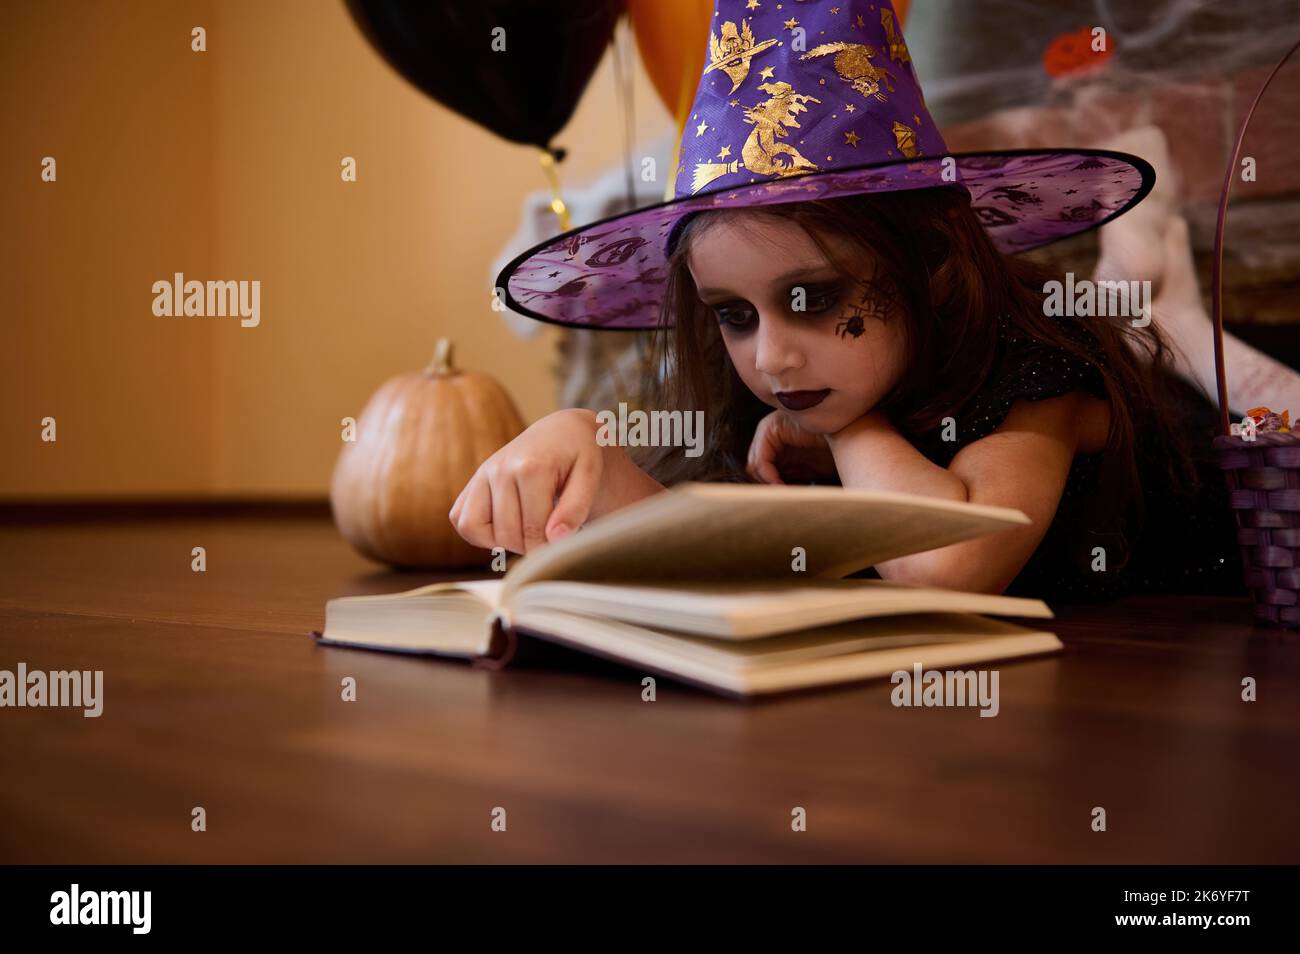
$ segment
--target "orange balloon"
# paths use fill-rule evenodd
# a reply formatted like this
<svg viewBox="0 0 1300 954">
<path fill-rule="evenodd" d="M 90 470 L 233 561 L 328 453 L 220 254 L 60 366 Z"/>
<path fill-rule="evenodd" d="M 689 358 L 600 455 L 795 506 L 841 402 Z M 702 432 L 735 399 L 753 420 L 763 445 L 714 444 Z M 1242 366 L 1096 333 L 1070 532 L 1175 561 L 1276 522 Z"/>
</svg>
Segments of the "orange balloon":
<svg viewBox="0 0 1300 954">
<path fill-rule="evenodd" d="M 714 0 L 627 0 L 627 8 L 639 53 L 658 96 L 682 130 L 703 70 Z M 900 27 L 906 22 L 910 0 L 893 0 Z"/>
<path fill-rule="evenodd" d="M 704 66 L 713 6 L 712 0 L 628 0 L 627 7 L 639 53 L 659 97 L 681 128 L 691 105 Z"/>
</svg>

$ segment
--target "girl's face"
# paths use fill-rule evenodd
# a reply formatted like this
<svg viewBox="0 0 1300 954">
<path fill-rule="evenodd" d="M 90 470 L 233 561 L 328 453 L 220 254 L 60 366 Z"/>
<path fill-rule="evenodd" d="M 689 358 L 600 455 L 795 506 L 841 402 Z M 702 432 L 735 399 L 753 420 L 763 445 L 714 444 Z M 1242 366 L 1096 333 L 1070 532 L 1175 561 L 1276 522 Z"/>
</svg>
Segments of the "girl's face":
<svg viewBox="0 0 1300 954">
<path fill-rule="evenodd" d="M 880 273 L 874 260 L 866 261 L 863 277 L 853 281 L 840 275 L 805 231 L 793 222 L 763 214 L 733 213 L 694 233 L 687 262 L 702 302 L 711 307 L 729 356 L 742 380 L 758 398 L 774 408 L 783 408 L 804 430 L 831 435 L 866 414 L 890 391 L 901 375 L 903 360 L 902 314 L 875 276 Z M 851 261 L 862 259 L 862 250 L 836 235 L 824 239 L 836 256 Z"/>
</svg>

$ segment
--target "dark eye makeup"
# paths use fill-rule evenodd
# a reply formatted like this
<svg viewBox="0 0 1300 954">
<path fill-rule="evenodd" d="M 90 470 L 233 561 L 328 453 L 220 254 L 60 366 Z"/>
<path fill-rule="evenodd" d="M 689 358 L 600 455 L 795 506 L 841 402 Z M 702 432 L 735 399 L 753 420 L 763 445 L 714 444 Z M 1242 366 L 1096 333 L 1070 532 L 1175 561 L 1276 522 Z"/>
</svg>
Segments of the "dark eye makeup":
<svg viewBox="0 0 1300 954">
<path fill-rule="evenodd" d="M 746 302 L 737 300 L 737 301 L 719 303 L 709 307 L 721 327 L 737 330 L 745 330 L 751 326 L 756 316 L 753 306 Z"/>
<path fill-rule="evenodd" d="M 804 288 L 804 312 L 809 313 L 817 313 L 825 311 L 831 308 L 838 302 L 843 291 L 843 285 L 835 283 L 824 283 L 815 285 L 795 286 Z M 794 294 L 795 288 L 791 288 L 791 297 L 793 307 Z"/>
<path fill-rule="evenodd" d="M 789 311 L 793 314 L 818 314 L 828 311 L 838 303 L 844 291 L 843 283 L 794 284 L 788 291 Z M 736 331 L 748 330 L 755 322 L 758 313 L 748 301 L 737 299 L 708 306 L 720 325 Z M 803 308 L 797 311 L 793 308 L 797 289 L 803 290 Z"/>
</svg>

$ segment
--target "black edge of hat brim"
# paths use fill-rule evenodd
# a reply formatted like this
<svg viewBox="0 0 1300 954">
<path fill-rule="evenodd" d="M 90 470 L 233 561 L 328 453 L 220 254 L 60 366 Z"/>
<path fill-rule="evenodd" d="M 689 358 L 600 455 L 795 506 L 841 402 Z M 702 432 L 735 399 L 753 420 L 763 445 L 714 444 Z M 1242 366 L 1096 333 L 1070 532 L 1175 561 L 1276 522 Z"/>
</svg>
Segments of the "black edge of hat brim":
<svg viewBox="0 0 1300 954">
<path fill-rule="evenodd" d="M 828 169 L 798 177 L 811 180 L 823 175 L 898 167 L 951 158 L 956 160 L 998 157 L 1072 155 L 1109 157 L 1125 162 L 1141 174 L 1142 181 L 1136 193 L 1120 208 L 1078 230 L 1024 250 L 1029 251 L 1090 232 L 1122 216 L 1145 198 L 1154 187 L 1156 175 L 1154 169 L 1147 160 L 1133 154 L 1108 149 L 1059 147 L 1055 149 L 1019 149 L 948 153 Z M 503 291 L 505 306 L 518 314 L 544 323 L 572 329 L 619 332 L 639 332 L 654 331 L 663 326 L 655 325 L 642 327 L 606 326 L 590 323 L 562 321 L 538 313 L 516 301 L 510 292 L 509 279 L 523 262 L 571 237 L 616 222 L 656 210 L 683 204 L 708 196 L 734 191 L 735 186 L 672 199 L 626 211 L 574 228 L 536 244 L 513 258 L 499 273 L 494 288 Z M 864 190 L 864 194 L 892 190 Z M 791 202 L 808 201 L 794 198 Z"/>
</svg>

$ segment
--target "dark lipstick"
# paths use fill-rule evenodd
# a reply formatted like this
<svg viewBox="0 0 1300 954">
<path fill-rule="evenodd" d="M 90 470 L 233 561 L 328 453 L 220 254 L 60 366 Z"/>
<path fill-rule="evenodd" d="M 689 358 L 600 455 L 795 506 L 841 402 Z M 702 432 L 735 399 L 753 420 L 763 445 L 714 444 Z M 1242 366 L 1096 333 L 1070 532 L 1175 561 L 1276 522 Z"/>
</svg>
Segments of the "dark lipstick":
<svg viewBox="0 0 1300 954">
<path fill-rule="evenodd" d="M 776 392 L 776 397 L 785 408 L 792 410 L 804 410 L 815 406 L 823 401 L 830 392 L 830 388 L 820 390 L 811 390 Z"/>
</svg>

